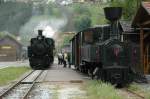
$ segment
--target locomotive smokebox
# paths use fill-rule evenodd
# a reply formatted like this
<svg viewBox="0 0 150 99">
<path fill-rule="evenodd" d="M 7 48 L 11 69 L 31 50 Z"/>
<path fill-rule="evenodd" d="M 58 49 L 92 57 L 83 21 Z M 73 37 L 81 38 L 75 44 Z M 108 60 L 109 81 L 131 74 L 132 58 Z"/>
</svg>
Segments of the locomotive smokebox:
<svg viewBox="0 0 150 99">
<path fill-rule="evenodd" d="M 122 12 L 122 7 L 105 7 L 104 10 L 105 15 L 106 19 L 107 19 L 112 22 L 115 21 L 116 21 L 121 18 Z"/>
<path fill-rule="evenodd" d="M 38 35 L 41 36 L 42 36 L 42 34 L 43 30 L 38 30 Z"/>
<path fill-rule="evenodd" d="M 107 7 L 103 9 L 105 10 L 104 11 L 106 19 L 110 21 L 111 22 L 111 26 L 110 37 L 113 38 L 117 39 L 121 39 L 121 36 L 119 35 L 120 33 L 118 24 L 118 20 L 121 18 L 122 14 L 122 7 Z"/>
</svg>

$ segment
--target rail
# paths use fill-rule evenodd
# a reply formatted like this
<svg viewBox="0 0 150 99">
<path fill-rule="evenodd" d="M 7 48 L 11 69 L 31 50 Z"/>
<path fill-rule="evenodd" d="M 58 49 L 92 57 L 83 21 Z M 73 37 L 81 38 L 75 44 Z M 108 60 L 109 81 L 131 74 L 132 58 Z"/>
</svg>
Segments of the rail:
<svg viewBox="0 0 150 99">
<path fill-rule="evenodd" d="M 21 78 L 18 82 L 14 84 L 5 91 L 0 95 L 0 99 L 3 99 L 3 97 L 7 96 L 9 93 L 10 92 L 16 87 L 22 84 L 22 81 L 26 79 L 27 77 L 31 77 L 29 76 L 31 75 L 37 70 L 32 70 L 32 71 L 28 73 L 25 77 Z M 27 99 L 27 97 L 32 89 L 33 89 L 34 84 L 35 86 L 36 81 L 41 74 L 42 74 L 44 70 L 41 70 L 40 74 L 39 72 L 38 74 L 33 80 L 32 84 L 31 85 L 28 89 L 26 93 L 24 95 L 22 99 Z"/>
</svg>

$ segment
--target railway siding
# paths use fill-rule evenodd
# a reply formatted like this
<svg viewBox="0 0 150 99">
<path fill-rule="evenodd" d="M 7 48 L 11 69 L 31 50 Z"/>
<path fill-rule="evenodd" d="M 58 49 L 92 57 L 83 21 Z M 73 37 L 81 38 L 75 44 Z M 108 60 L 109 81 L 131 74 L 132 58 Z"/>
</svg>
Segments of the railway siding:
<svg viewBox="0 0 150 99">
<path fill-rule="evenodd" d="M 16 99 L 26 99 L 28 95 L 32 89 L 35 84 L 35 82 L 40 75 L 41 75 L 43 71 L 41 70 L 39 71 L 32 71 L 16 83 L 14 84 L 0 95 L 0 99 L 11 99 L 9 98 Z M 22 81 L 26 81 L 27 82 L 22 82 Z M 27 84 L 24 84 L 25 83 Z"/>
<path fill-rule="evenodd" d="M 134 94 L 130 93 L 130 92 L 119 89 L 119 90 L 114 88 L 111 84 L 109 84 L 99 81 L 90 81 L 90 79 L 88 76 L 84 75 L 83 74 L 76 71 L 72 68 L 63 68 L 63 66 L 62 65 L 58 65 L 54 63 L 54 65 L 48 70 L 44 70 L 38 78 L 36 79 L 37 75 L 38 74 L 42 71 L 40 70 L 38 70 L 34 72 L 33 73 L 30 77 L 25 79 L 21 81 L 21 86 L 20 84 L 19 88 L 13 89 L 14 91 L 8 96 L 3 99 L 7 99 L 15 97 L 13 98 L 15 99 L 20 99 L 20 95 L 25 95 L 21 97 L 25 97 L 29 99 L 35 99 L 39 98 L 48 99 L 90 99 L 114 99 L 115 96 L 115 99 L 144 99 L 139 97 Z M 134 90 L 139 90 L 137 87 L 137 85 L 131 84 L 132 85 L 131 89 Z M 148 96 L 145 96 L 145 99 L 150 99 L 146 97 Z M 144 87 L 147 88 L 145 85 L 144 83 Z M 24 78 L 27 74 L 23 76 Z M 29 93 L 25 93 L 28 91 L 29 91 Z M 34 79 L 35 79 L 37 80 L 35 82 Z M 143 87 L 142 85 L 142 87 L 140 86 L 142 89 Z M 149 85 L 148 83 L 147 87 Z M 150 91 L 145 91 L 148 92 Z"/>
<path fill-rule="evenodd" d="M 122 90 L 121 94 L 122 92 L 127 94 L 129 95 L 126 95 L 131 97 L 128 99 L 132 98 L 131 99 L 133 98 L 134 99 L 134 98 L 137 99 L 135 98 L 140 99 L 150 99 L 150 95 L 149 90 L 150 92 L 150 85 L 149 87 L 150 83 L 146 83 L 148 84 L 144 83 L 140 84 L 136 83 L 134 83 L 130 84 L 127 88 L 121 89 Z"/>
<path fill-rule="evenodd" d="M 118 89 L 118 93 L 122 96 L 122 99 L 145 99 L 143 98 L 142 98 L 138 96 L 136 96 L 138 95 L 133 93 L 129 91 L 128 91 L 125 89 L 120 89 L 119 91 Z"/>
</svg>

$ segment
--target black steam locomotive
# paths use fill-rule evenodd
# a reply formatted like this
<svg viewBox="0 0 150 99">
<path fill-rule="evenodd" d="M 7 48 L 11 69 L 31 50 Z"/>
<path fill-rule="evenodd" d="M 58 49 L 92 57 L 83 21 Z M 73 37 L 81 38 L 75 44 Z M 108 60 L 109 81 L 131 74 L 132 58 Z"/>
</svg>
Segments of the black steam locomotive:
<svg viewBox="0 0 150 99">
<path fill-rule="evenodd" d="M 53 63 L 54 59 L 53 51 L 55 47 L 54 40 L 51 38 L 46 38 L 46 37 L 42 35 L 42 30 L 38 30 L 38 36 L 36 38 L 32 38 L 30 42 L 31 43 L 29 47 L 28 45 L 28 55 L 31 68 L 36 69 L 45 69 L 49 68 L 49 66 Z"/>
<path fill-rule="evenodd" d="M 93 79 L 94 78 L 100 79 L 104 81 L 107 81 L 118 86 L 123 86 L 131 82 L 132 80 L 131 73 L 131 69 L 129 65 L 129 55 L 128 57 L 129 50 L 125 43 L 120 41 L 120 33 L 118 29 L 118 20 L 121 16 L 122 12 L 122 8 L 118 7 L 106 7 L 105 9 L 104 7 L 105 14 L 107 19 L 111 21 L 111 24 L 102 25 L 85 29 L 85 30 L 79 32 L 73 37 L 71 41 L 72 53 L 72 62 L 78 70 L 84 73 L 91 75 Z"/>
</svg>

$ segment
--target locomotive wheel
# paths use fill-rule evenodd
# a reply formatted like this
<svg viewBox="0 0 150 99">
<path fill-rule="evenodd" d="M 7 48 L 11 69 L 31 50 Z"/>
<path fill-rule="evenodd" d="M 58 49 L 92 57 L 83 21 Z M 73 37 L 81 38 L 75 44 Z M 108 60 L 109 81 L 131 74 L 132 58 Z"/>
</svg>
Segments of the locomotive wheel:
<svg viewBox="0 0 150 99">
<path fill-rule="evenodd" d="M 81 65 L 79 65 L 79 71 L 83 73 L 83 71 Z"/>
<path fill-rule="evenodd" d="M 119 83 L 117 84 L 111 84 L 116 88 L 123 88 L 121 87 L 126 86 L 124 85 Z"/>
<path fill-rule="evenodd" d="M 90 69 L 88 69 L 88 74 L 93 80 L 94 76 Z"/>
<path fill-rule="evenodd" d="M 84 65 L 83 69 L 84 67 L 84 73 L 87 74 L 88 74 L 88 68 L 87 70 L 86 65 Z"/>
</svg>

